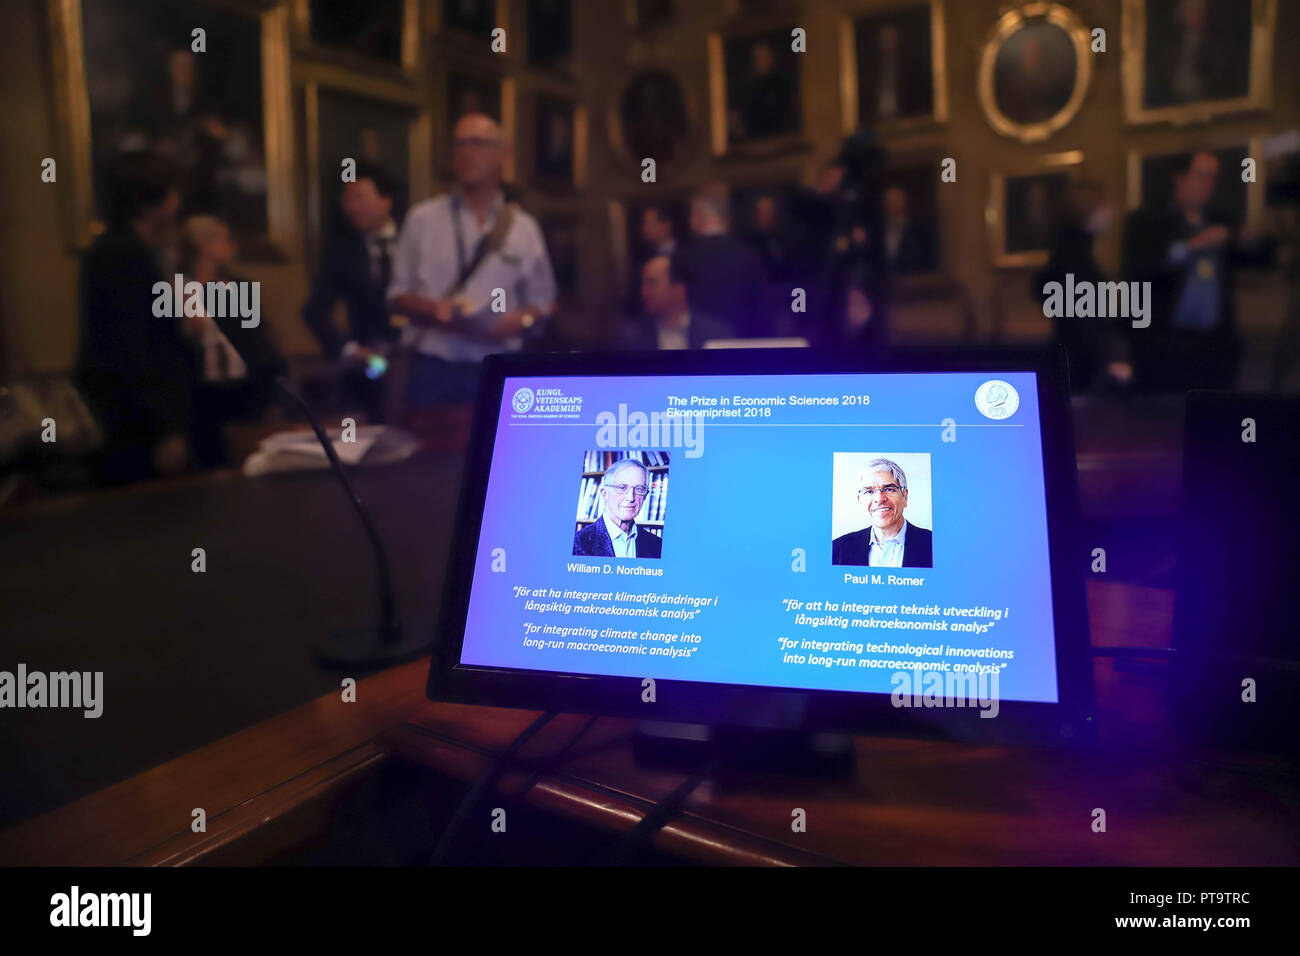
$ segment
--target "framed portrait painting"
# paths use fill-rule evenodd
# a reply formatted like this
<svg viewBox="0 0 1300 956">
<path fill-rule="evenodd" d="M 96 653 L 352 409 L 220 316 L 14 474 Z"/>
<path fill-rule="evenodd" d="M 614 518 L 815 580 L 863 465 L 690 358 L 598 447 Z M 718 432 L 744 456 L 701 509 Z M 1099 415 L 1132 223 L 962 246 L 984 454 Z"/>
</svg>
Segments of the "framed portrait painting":
<svg viewBox="0 0 1300 956">
<path fill-rule="evenodd" d="M 567 97 L 546 93 L 538 93 L 534 98 L 533 151 L 533 172 L 538 185 L 553 191 L 571 191 L 584 185 L 586 176 L 587 118 L 586 108 Z"/>
<path fill-rule="evenodd" d="M 654 158 L 659 175 L 679 167 L 688 156 L 697 125 L 697 106 L 688 86 L 671 70 L 665 67 L 651 66 L 633 73 L 614 93 L 609 103 L 606 120 L 612 147 L 620 159 L 639 171 L 645 158 Z"/>
<path fill-rule="evenodd" d="M 1090 34 L 1077 14 L 1058 3 L 1032 2 L 1010 9 L 998 19 L 982 51 L 978 80 L 979 101 L 988 124 L 1001 135 L 1027 143 L 1044 141 L 1075 118 L 1087 94 L 1092 72 Z"/>
<path fill-rule="evenodd" d="M 179 172 L 183 215 L 206 213 L 224 219 L 248 257 L 279 258 L 297 239 L 292 166 L 292 132 L 289 81 L 289 26 L 287 10 L 162 0 L 49 0 L 63 167 L 72 171 L 66 222 L 73 245 L 84 247 L 101 227 L 95 197 L 104 186 L 98 178 L 117 154 L 144 149 L 169 159 Z"/>
<path fill-rule="evenodd" d="M 1271 100 L 1273 44 L 1277 7 L 1276 0 L 1123 0 L 1124 99 L 1126 120 L 1133 123 L 1162 122 L 1185 123 L 1203 121 L 1228 113 L 1267 109 Z"/>
<path fill-rule="evenodd" d="M 712 34 L 709 38 L 709 54 L 712 146 L 714 154 L 720 156 L 737 150 L 749 153 L 770 152 L 802 142 L 803 120 L 800 65 L 802 56 L 792 50 L 792 34 L 795 24 L 740 34 Z"/>
<path fill-rule="evenodd" d="M 295 31 L 307 53 L 339 60 L 345 65 L 364 67 L 380 64 L 411 75 L 418 69 L 420 44 L 420 0 L 369 0 L 365 3 L 356 3 L 351 0 L 293 0 Z"/>
<path fill-rule="evenodd" d="M 940 0 L 841 20 L 842 101 L 844 105 L 843 131 L 846 135 L 863 126 L 885 131 L 947 121 L 948 111 L 946 80 L 944 6 Z"/>
<path fill-rule="evenodd" d="M 1009 171 L 992 173 L 986 215 L 994 266 L 1006 268 L 1040 266 L 1047 262 L 1053 234 L 1058 223 L 1061 207 L 1071 182 L 1073 167 L 1080 165 L 1084 158 L 1078 150 L 1041 157 Z"/>
</svg>

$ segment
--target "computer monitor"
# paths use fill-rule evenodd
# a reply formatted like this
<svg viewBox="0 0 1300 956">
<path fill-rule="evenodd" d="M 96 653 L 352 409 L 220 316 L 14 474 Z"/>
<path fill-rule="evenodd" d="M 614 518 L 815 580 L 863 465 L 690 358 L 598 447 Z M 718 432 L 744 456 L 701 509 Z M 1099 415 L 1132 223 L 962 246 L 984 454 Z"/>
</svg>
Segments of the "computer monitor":
<svg viewBox="0 0 1300 956">
<path fill-rule="evenodd" d="M 1073 742 L 1090 738 L 1093 700 L 1083 581 L 1086 557 L 1075 532 L 1077 494 L 1063 357 L 1057 352 L 1006 350 L 953 353 L 915 352 L 873 361 L 800 350 L 493 356 L 484 365 L 429 683 L 429 696 L 439 700 L 717 724 Z"/>
</svg>

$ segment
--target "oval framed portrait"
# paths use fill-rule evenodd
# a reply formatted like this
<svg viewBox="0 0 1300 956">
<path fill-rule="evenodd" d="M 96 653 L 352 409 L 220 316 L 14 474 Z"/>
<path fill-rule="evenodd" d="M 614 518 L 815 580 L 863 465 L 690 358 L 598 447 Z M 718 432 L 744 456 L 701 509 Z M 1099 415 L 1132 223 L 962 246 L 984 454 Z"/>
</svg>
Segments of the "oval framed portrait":
<svg viewBox="0 0 1300 956">
<path fill-rule="evenodd" d="M 618 157 L 638 169 L 645 158 L 653 158 L 660 173 L 680 166 L 690 153 L 698 126 L 698 106 L 688 88 L 671 69 L 663 66 L 651 66 L 637 71 L 614 91 L 607 113 L 607 124 L 612 145 Z"/>
<path fill-rule="evenodd" d="M 982 51 L 979 76 L 979 99 L 987 121 L 999 134 L 1027 143 L 1043 141 L 1070 122 L 1079 111 L 1087 92 L 1093 67 L 1089 32 L 1076 13 L 1055 2 L 1030 2 L 1012 9 L 1000 17 Z"/>
</svg>

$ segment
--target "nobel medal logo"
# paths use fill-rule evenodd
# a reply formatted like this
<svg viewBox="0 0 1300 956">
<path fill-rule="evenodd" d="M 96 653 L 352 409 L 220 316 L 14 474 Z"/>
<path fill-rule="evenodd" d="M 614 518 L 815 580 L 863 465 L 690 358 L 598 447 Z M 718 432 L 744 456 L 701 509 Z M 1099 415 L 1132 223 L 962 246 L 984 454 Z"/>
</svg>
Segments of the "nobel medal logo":
<svg viewBox="0 0 1300 956">
<path fill-rule="evenodd" d="M 525 387 L 520 387 L 514 394 L 512 401 L 512 406 L 515 412 L 521 414 L 528 412 L 533 406 L 535 398 L 534 393 L 531 388 Z"/>
<path fill-rule="evenodd" d="M 1006 381 L 992 380 L 981 385 L 975 394 L 975 403 L 981 414 L 991 419 L 1002 420 L 1010 417 L 1018 409 L 1019 399 L 1017 390 Z"/>
</svg>

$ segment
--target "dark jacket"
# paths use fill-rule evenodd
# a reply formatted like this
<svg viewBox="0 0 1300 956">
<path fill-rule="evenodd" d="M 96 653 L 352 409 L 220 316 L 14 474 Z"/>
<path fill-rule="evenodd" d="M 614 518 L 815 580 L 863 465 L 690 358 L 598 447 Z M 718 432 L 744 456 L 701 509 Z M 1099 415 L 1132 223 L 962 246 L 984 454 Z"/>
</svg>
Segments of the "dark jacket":
<svg viewBox="0 0 1300 956">
<path fill-rule="evenodd" d="M 1120 359 L 1120 341 L 1129 326 L 1127 320 L 1057 316 L 1051 319 L 1053 340 L 1065 348 L 1068 355 L 1071 390 L 1076 393 L 1087 389 L 1098 381 L 1108 363 Z M 1037 303 L 1045 300 L 1043 289 L 1051 282 L 1059 282 L 1064 290 L 1069 275 L 1073 275 L 1075 284 L 1104 282 L 1105 278 L 1094 256 L 1094 236 L 1081 224 L 1067 221 L 1054 232 L 1048 264 L 1032 279 L 1031 295 Z"/>
<path fill-rule="evenodd" d="M 730 325 L 711 316 L 691 310 L 686 334 L 690 349 L 701 349 L 708 341 L 735 338 L 736 332 Z M 658 350 L 657 326 L 654 319 L 647 317 L 627 321 L 619 331 L 616 342 L 618 348 L 628 350 Z"/>
<path fill-rule="evenodd" d="M 751 245 L 732 236 L 724 234 L 694 238 L 681 254 L 683 267 L 686 275 L 687 297 L 692 312 L 707 313 L 729 324 L 740 337 L 762 337 L 770 334 L 770 320 L 764 312 L 764 282 L 766 271 L 763 261 Z"/>
<path fill-rule="evenodd" d="M 101 233 L 87 251 L 80 268 L 80 336 L 76 380 L 105 432 L 108 456 L 131 448 L 134 461 L 116 477 L 130 479 L 146 477 L 151 468 L 149 449 L 168 435 L 188 434 L 192 396 L 197 376 L 197 356 L 182 332 L 180 318 L 154 317 L 154 284 L 164 280 L 154 252 L 127 226 Z"/>
<path fill-rule="evenodd" d="M 1123 238 L 1123 269 L 1126 281 L 1151 281 L 1151 327 L 1144 332 L 1157 334 L 1171 331 L 1174 313 L 1179 303 L 1188 272 L 1186 263 L 1171 264 L 1169 260 L 1171 247 L 1192 237 L 1204 229 L 1216 225 L 1228 226 L 1235 236 L 1237 223 L 1224 216 L 1207 211 L 1200 225 L 1191 225 L 1179 209 L 1171 205 L 1160 210 L 1138 209 L 1127 218 Z M 1234 240 L 1230 239 L 1217 255 L 1222 267 L 1218 281 L 1219 303 L 1218 307 L 1219 323 L 1212 333 L 1229 340 L 1236 337 L 1235 290 L 1235 265 L 1242 257 L 1235 252 Z"/>
<path fill-rule="evenodd" d="M 353 230 L 332 233 L 326 241 L 320 268 L 302 312 L 303 319 L 327 355 L 336 358 L 349 338 L 363 345 L 373 346 L 391 337 L 386 300 L 386 283 L 375 278 L 372 272 L 371 258 L 363 236 Z M 347 337 L 340 333 L 332 317 L 334 305 L 341 298 L 346 306 L 348 330 Z"/>
<path fill-rule="evenodd" d="M 1161 209 L 1141 209 L 1128 216 L 1123 237 L 1123 264 L 1126 281 L 1150 281 L 1150 328 L 1131 330 L 1135 379 L 1140 387 L 1155 390 L 1182 390 L 1193 387 L 1224 388 L 1233 386 L 1241 346 L 1236 317 L 1235 272 L 1238 264 L 1267 262 L 1270 250 L 1265 246 L 1250 248 L 1236 242 L 1236 223 L 1226 216 L 1207 211 L 1200 225 L 1191 225 L 1178 207 L 1171 205 Z M 1215 224 L 1229 227 L 1233 236 L 1216 252 L 1192 255 L 1211 256 L 1218 271 L 1217 325 L 1208 330 L 1190 330 L 1174 327 L 1174 317 L 1188 277 L 1188 263 L 1170 263 L 1170 248 Z"/>
<path fill-rule="evenodd" d="M 832 565 L 869 566 L 870 537 L 872 529 L 868 527 L 833 539 L 832 548 Z M 907 522 L 902 567 L 932 567 L 932 532 Z"/>
<path fill-rule="evenodd" d="M 575 533 L 572 555 L 610 557 L 614 556 L 613 544 L 603 518 L 599 518 Z M 662 540 L 643 526 L 637 525 L 638 531 L 636 538 L 636 558 L 661 558 Z"/>
</svg>

